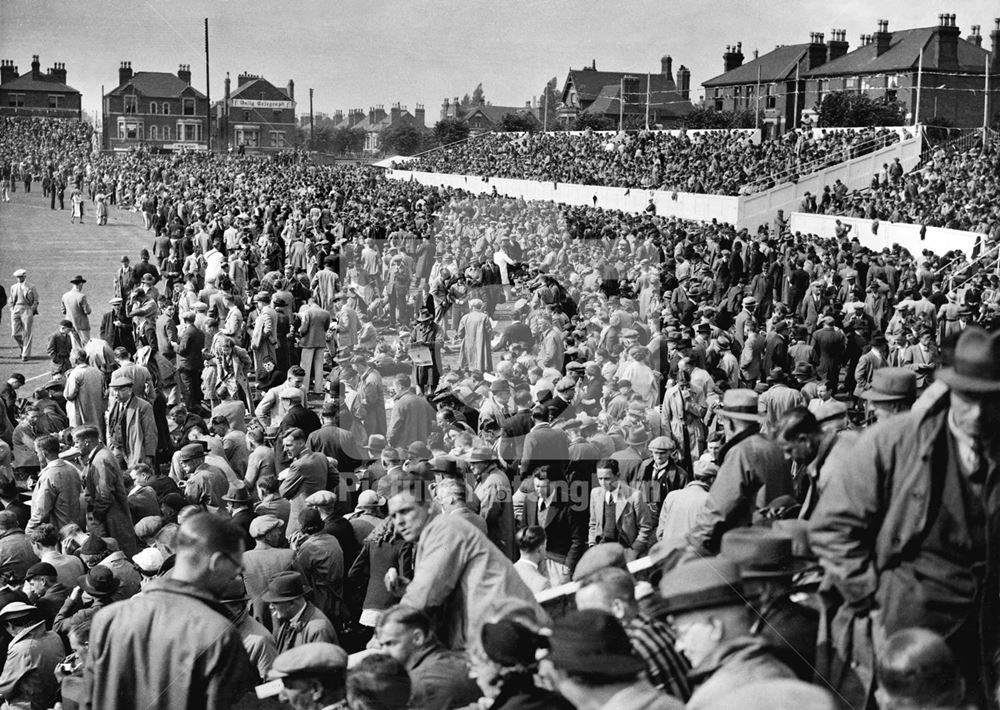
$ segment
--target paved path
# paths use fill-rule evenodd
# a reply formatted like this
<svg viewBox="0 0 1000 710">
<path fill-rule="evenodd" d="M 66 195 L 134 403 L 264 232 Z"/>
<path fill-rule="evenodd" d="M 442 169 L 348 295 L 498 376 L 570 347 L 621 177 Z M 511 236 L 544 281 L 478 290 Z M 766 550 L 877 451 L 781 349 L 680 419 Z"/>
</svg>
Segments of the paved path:
<svg viewBox="0 0 1000 710">
<path fill-rule="evenodd" d="M 140 215 L 110 207 L 108 225 L 96 226 L 93 204 L 86 202 L 85 224 L 70 224 L 69 196 L 65 197 L 67 210 L 52 210 L 36 184 L 31 193 L 26 195 L 21 189 L 11 196 L 11 203 L 0 203 L 0 279 L 9 295 L 11 285 L 17 281 L 11 274 L 19 267 L 28 270 L 27 280 L 35 284 L 40 296 L 40 311 L 34 322 L 34 340 L 31 360 L 25 363 L 20 362 L 18 349 L 10 334 L 10 309 L 4 307 L 0 327 L 0 381 L 5 381 L 13 371 L 22 372 L 30 381 L 21 396 L 28 396 L 27 387 L 47 381 L 51 364 L 46 355 L 47 341 L 62 319 L 61 296 L 71 288 L 70 280 L 78 273 L 89 281 L 84 287 L 93 311 L 91 318 L 92 332 L 98 333 L 102 314 L 109 309 L 108 303 L 113 291 L 113 277 L 120 265 L 121 255 L 128 255 L 135 263 L 140 249 L 152 247 L 152 233 L 144 230 Z"/>
</svg>

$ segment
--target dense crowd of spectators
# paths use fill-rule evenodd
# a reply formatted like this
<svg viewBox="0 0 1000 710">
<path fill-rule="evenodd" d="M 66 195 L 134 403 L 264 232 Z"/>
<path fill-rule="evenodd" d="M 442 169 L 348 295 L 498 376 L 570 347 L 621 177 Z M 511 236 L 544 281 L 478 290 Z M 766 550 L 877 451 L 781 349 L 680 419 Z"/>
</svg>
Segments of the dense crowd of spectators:
<svg viewBox="0 0 1000 710">
<path fill-rule="evenodd" d="M 712 131 L 700 133 L 643 131 L 613 134 L 591 132 L 518 134 L 492 133 L 426 154 L 399 166 L 409 169 L 445 173 L 512 178 L 565 183 L 729 195 L 747 194 L 761 191 L 897 142 L 900 134 L 894 129 L 868 129 L 857 131 L 829 131 L 812 138 L 809 131 L 791 131 L 776 138 L 755 143 L 747 132 Z"/>
<path fill-rule="evenodd" d="M 995 134 L 984 144 L 978 139 L 971 147 L 964 141 L 957 146 L 939 146 L 928 153 L 919 168 L 904 175 L 901 167 L 886 164 L 880 173 L 873 175 L 869 188 L 849 194 L 836 186 L 825 188 L 823 193 L 802 206 L 803 210 L 890 222 L 926 225 L 988 234 L 995 239 L 1000 233 L 1000 139 Z"/>
<path fill-rule="evenodd" d="M 962 255 L 867 250 L 848 234 L 827 240 L 790 232 L 781 218 L 753 233 L 724 224 L 510 199 L 391 180 L 370 167 L 317 167 L 302 156 L 75 155 L 69 146 L 47 157 L 56 170 L 106 179 L 122 190 L 118 208 L 141 212 L 151 245 L 112 274 L 82 274 L 66 286 L 65 319 L 48 341 L 53 380 L 29 392 L 16 372 L 0 389 L 0 618 L 6 643 L 0 692 L 15 707 L 228 707 L 277 694 L 298 709 L 456 708 L 489 701 L 492 708 L 701 708 L 788 702 L 811 708 L 857 707 L 995 707 L 995 642 L 978 621 L 995 617 L 996 573 L 988 557 L 997 449 L 990 434 L 1000 402 L 1000 277 L 973 267 L 960 287 L 946 291 L 947 277 L 968 265 Z M 29 361 L 35 277 L 18 268 L 11 294 L 12 335 Z M 86 299 L 86 279 L 114 279 L 115 296 L 101 314 Z"/>
</svg>

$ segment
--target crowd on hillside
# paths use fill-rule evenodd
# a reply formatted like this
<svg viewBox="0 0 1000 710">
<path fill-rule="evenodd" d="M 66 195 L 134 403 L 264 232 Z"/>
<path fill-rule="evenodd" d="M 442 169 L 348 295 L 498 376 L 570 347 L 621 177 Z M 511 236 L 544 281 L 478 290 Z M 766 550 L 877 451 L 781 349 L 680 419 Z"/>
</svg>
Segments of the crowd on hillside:
<svg viewBox="0 0 1000 710">
<path fill-rule="evenodd" d="M 423 155 L 398 166 L 411 170 L 565 183 L 728 195 L 748 194 L 761 191 L 898 142 L 900 133 L 893 129 L 868 129 L 856 131 L 828 131 L 814 137 L 811 131 L 790 131 L 774 139 L 755 142 L 748 132 L 728 131 L 691 132 L 641 131 L 615 134 L 595 132 L 517 134 L 491 133 Z"/>
<path fill-rule="evenodd" d="M 36 361 L 32 332 L 38 309 L 60 309 L 65 319 L 45 336 L 52 377 L 37 387 L 15 372 L 0 388 L 0 554 L 1 695 L 12 707 L 173 708 L 267 707 L 275 695 L 299 710 L 401 708 L 727 708 L 748 706 L 996 708 L 996 569 L 991 554 L 1000 442 L 992 435 L 1000 405 L 1000 277 L 954 253 L 870 252 L 845 229 L 833 240 L 792 233 L 781 216 L 753 233 L 724 224 L 484 196 L 389 179 L 372 167 L 318 167 L 303 156 L 79 155 L 72 143 L 45 154 L 40 170 L 112 183 L 148 232 L 149 248 L 123 257 L 115 273 L 82 273 L 67 284 L 61 304 L 39 303 L 36 282 L 47 277 L 6 262 L 16 281 L 7 290 L 12 337 L 24 362 Z M 109 304 L 89 301 L 87 282 L 114 283 Z M 592 156 L 561 157 L 565 169 L 586 170 Z M 20 164 L 18 142 L 5 140 L 10 161 Z"/>
</svg>

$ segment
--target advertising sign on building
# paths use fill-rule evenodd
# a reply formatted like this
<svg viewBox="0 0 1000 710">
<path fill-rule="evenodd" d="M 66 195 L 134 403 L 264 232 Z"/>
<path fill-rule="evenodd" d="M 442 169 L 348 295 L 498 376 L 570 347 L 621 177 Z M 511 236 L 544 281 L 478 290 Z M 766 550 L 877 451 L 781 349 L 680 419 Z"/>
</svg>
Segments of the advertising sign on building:
<svg viewBox="0 0 1000 710">
<path fill-rule="evenodd" d="M 231 99 L 230 105 L 234 108 L 271 109 L 275 110 L 286 109 L 294 109 L 295 105 L 295 101 L 279 100 L 261 100 L 241 99 Z"/>
</svg>

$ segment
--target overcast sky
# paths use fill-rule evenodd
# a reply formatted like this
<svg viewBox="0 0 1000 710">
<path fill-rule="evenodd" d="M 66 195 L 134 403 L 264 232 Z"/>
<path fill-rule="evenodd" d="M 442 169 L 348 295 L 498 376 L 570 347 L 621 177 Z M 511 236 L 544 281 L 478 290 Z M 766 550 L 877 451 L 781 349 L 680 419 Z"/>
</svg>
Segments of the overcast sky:
<svg viewBox="0 0 1000 710">
<path fill-rule="evenodd" d="M 225 74 L 259 73 L 281 87 L 294 78 L 299 113 L 308 113 L 308 88 L 314 88 L 316 112 L 401 103 L 411 109 L 423 102 L 429 125 L 437 119 L 443 98 L 469 93 L 482 81 L 488 101 L 498 105 L 519 105 L 539 94 L 546 81 L 556 75 L 561 87 L 569 67 L 579 68 L 596 59 L 598 69 L 640 72 L 658 71 L 663 53 L 692 69 L 692 99 L 701 95 L 700 83 L 720 73 L 725 45 L 742 41 L 745 57 L 785 44 L 808 41 L 810 32 L 844 28 L 853 50 L 860 34 L 875 32 L 878 19 L 888 18 L 890 30 L 935 25 L 939 11 L 955 13 L 964 36 L 975 23 L 988 35 L 998 12 L 981 0 L 947 0 L 937 3 L 896 0 L 854 0 L 785 2 L 753 0 L 617 0 L 243 0 L 87 0 L 0 0 L 0 58 L 13 59 L 22 73 L 30 70 L 31 54 L 39 54 L 43 71 L 57 61 L 66 63 L 69 84 L 82 92 L 85 111 L 98 110 L 101 84 L 107 92 L 116 86 L 120 61 L 131 60 L 134 71 L 176 71 L 179 63 L 191 64 L 195 88 L 205 91 L 203 19 L 210 18 L 211 98 L 221 98 Z"/>
</svg>

